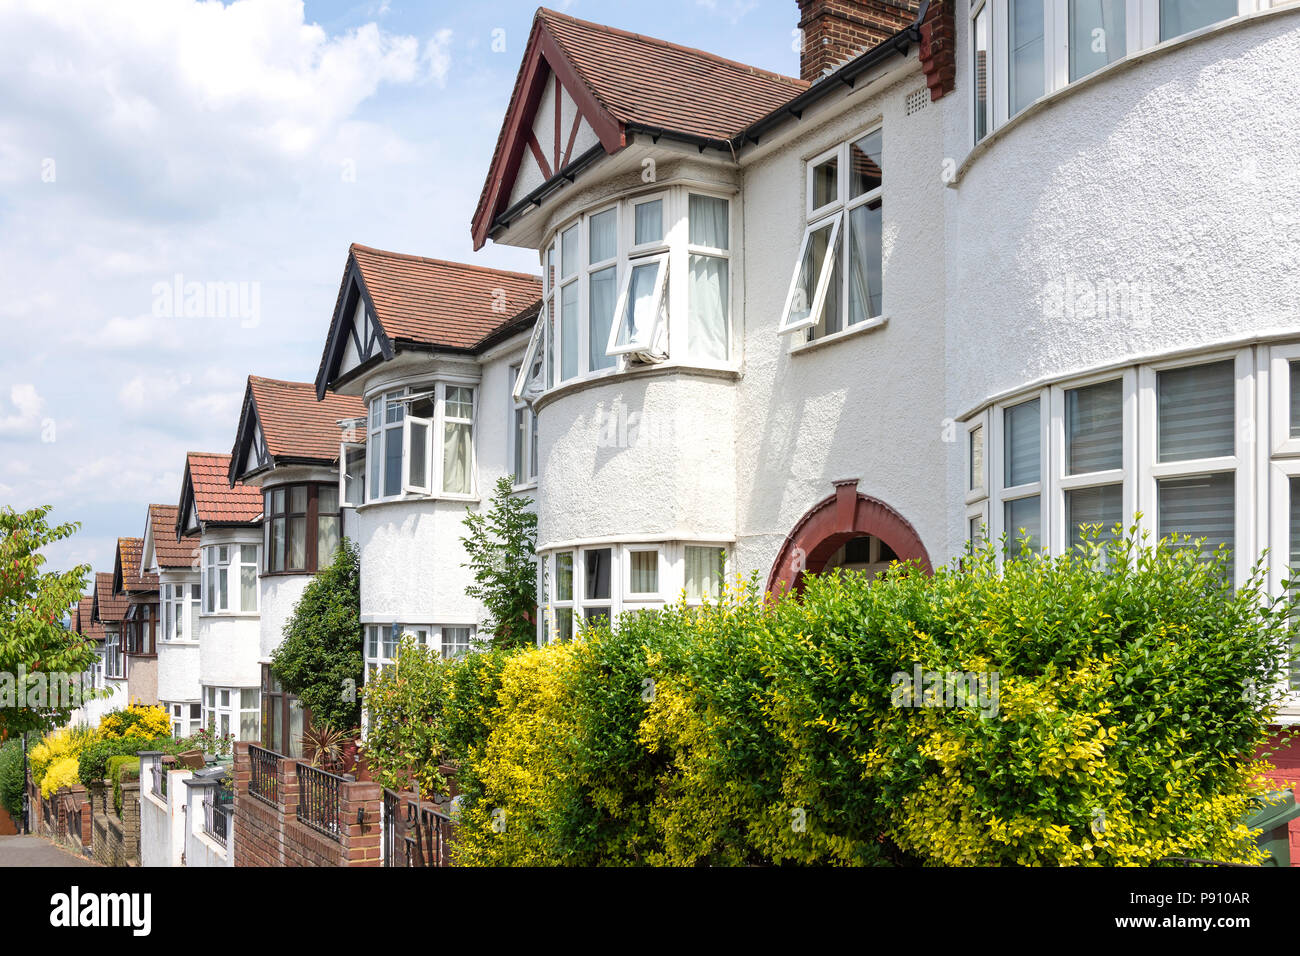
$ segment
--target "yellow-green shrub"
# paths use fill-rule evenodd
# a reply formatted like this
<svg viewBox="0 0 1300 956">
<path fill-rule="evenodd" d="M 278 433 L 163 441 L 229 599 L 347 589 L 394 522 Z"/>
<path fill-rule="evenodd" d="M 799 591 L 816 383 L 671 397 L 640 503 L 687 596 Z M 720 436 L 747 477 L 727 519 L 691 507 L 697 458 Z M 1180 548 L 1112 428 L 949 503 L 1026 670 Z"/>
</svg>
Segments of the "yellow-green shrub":
<svg viewBox="0 0 1300 956">
<path fill-rule="evenodd" d="M 125 737 L 135 737 L 152 738 L 171 735 L 171 721 L 166 709 L 160 706 L 143 705 L 137 702 L 131 704 L 127 707 L 110 712 L 101 719 L 98 730 L 100 736 L 105 739 L 113 739 Z"/>
<path fill-rule="evenodd" d="M 95 742 L 97 738 L 96 732 L 83 727 L 64 727 L 53 731 L 48 734 L 29 751 L 28 759 L 33 781 L 40 786 L 51 765 L 66 758 L 72 758 L 74 762 L 84 748 Z"/>
<path fill-rule="evenodd" d="M 78 784 L 77 761 L 76 756 L 63 756 L 52 761 L 44 774 L 40 784 L 40 791 L 44 797 L 48 797 L 60 789 Z"/>
</svg>

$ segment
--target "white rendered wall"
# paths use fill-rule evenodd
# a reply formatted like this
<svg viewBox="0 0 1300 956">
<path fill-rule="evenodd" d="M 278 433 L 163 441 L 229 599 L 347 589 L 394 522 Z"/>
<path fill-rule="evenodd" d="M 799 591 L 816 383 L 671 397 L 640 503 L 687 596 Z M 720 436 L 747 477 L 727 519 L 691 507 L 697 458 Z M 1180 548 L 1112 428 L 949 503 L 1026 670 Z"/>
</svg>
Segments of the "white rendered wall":
<svg viewBox="0 0 1300 956">
<path fill-rule="evenodd" d="M 200 647 L 199 680 L 205 686 L 240 687 L 260 687 L 260 623 L 258 614 L 200 614 L 198 627 Z M 260 550 L 262 532 L 260 526 L 242 529 L 220 529 L 203 535 L 201 543 L 203 547 L 214 544 L 257 544 Z M 230 586 L 237 589 L 240 584 L 236 575 Z"/>
<path fill-rule="evenodd" d="M 165 641 L 160 638 L 157 642 L 158 682 L 158 697 L 161 702 L 198 702 L 200 698 L 200 642 L 196 633 L 194 639 L 182 641 Z M 199 583 L 199 575 L 192 573 L 160 572 L 160 586 L 166 584 L 187 586 Z M 200 615 L 195 613 L 195 630 L 201 632 Z"/>
</svg>

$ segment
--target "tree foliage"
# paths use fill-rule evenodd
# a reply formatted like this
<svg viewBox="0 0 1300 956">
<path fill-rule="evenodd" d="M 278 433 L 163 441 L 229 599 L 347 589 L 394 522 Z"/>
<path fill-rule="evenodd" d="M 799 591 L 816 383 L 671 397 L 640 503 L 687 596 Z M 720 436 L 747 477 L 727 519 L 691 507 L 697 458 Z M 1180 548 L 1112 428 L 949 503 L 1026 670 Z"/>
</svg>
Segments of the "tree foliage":
<svg viewBox="0 0 1300 956">
<path fill-rule="evenodd" d="M 272 653 L 271 670 L 286 690 L 296 695 L 311 711 L 313 722 L 344 731 L 357 727 L 360 721 L 360 700 L 357 690 L 363 682 L 362 628 L 360 623 L 359 560 L 356 547 L 345 537 L 331 566 L 319 573 L 306 587 L 283 631 L 283 643 Z"/>
<path fill-rule="evenodd" d="M 50 526 L 46 520 L 52 508 L 44 505 L 21 513 L 7 507 L 0 509 L 0 673 L 16 676 L 25 671 L 29 685 L 35 685 L 34 674 L 78 675 L 92 667 L 96 656 L 92 644 L 63 626 L 63 619 L 69 608 L 79 600 L 87 584 L 91 568 L 84 564 L 62 573 L 44 571 L 46 560 L 42 548 L 73 535 L 80 526 L 75 523 Z M 24 707 L 0 707 L 0 736 L 11 736 L 28 731 L 43 731 L 68 721 L 73 707 Z"/>
<path fill-rule="evenodd" d="M 468 534 L 461 539 L 469 556 L 466 566 L 472 571 L 476 583 L 466 588 L 467 594 L 482 601 L 488 613 L 482 629 L 492 635 L 492 644 L 499 648 L 523 646 L 534 642 L 537 598 L 536 514 L 529 510 L 533 500 L 512 494 L 511 477 L 498 478 L 488 509 L 484 513 L 468 512 L 464 521 Z"/>
</svg>

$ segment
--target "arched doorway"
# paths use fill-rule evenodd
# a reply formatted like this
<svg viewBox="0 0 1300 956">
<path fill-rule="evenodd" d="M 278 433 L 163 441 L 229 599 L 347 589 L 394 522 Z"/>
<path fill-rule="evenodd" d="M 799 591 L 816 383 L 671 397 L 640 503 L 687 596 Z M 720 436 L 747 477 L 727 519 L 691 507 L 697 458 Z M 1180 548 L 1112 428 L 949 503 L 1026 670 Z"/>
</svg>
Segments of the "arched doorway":
<svg viewBox="0 0 1300 956">
<path fill-rule="evenodd" d="M 874 573 L 880 571 L 892 560 L 916 560 L 928 574 L 933 570 L 928 554 L 914 528 L 901 515 L 879 500 L 857 492 L 857 479 L 834 482 L 835 493 L 817 504 L 800 519 L 781 547 L 767 581 L 767 592 L 777 594 L 790 590 L 802 591 L 803 573 L 819 573 L 834 567 L 849 567 Z"/>
</svg>

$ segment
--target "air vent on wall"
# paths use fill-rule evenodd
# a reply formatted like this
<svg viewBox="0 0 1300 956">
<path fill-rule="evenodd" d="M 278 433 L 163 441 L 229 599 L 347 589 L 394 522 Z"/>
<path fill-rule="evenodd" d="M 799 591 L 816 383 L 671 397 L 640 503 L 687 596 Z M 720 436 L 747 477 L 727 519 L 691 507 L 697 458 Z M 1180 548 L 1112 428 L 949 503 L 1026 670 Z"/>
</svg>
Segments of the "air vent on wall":
<svg viewBox="0 0 1300 956">
<path fill-rule="evenodd" d="M 930 96 L 928 88 L 922 87 L 908 94 L 905 103 L 905 112 L 908 117 L 926 108 L 930 101 Z"/>
</svg>

